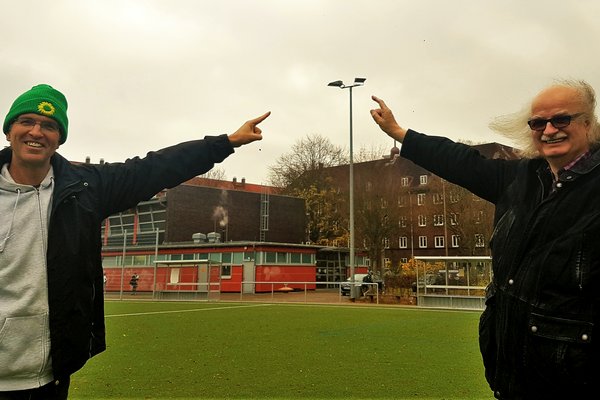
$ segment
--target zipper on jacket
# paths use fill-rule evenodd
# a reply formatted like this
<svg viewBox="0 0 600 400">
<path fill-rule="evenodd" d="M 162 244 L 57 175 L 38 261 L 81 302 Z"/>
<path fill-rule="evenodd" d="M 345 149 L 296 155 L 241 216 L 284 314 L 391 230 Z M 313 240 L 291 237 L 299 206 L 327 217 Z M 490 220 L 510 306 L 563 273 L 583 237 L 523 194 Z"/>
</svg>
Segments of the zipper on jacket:
<svg viewBox="0 0 600 400">
<path fill-rule="evenodd" d="M 580 243 L 580 246 L 577 252 L 575 262 L 575 272 L 576 278 L 578 282 L 578 287 L 580 291 L 583 290 L 584 271 L 585 257 L 585 253 L 583 248 L 585 241 L 585 234 Z"/>
<path fill-rule="evenodd" d="M 47 217 L 45 220 L 43 213 L 39 187 L 34 187 L 37 202 L 39 223 L 39 228 L 42 233 L 42 245 L 41 243 L 42 257 L 44 258 L 45 270 L 47 267 L 47 262 L 46 258 L 47 254 L 47 240 L 48 236 L 47 228 L 45 232 L 45 224 L 47 224 Z M 44 357 L 46 361 L 42 364 L 40 369 L 38 377 L 40 377 L 43 372 L 46 368 L 48 361 L 50 358 L 50 352 L 47 346 L 44 343 Z M 47 331 L 49 334 L 49 310 L 44 321 L 44 331 Z"/>
<path fill-rule="evenodd" d="M 575 267 L 575 271 L 576 277 L 578 281 L 578 286 L 579 290 L 582 290 L 583 286 L 583 274 L 581 270 L 581 250 L 579 250 L 576 257 Z"/>
<path fill-rule="evenodd" d="M 40 199 L 40 193 L 39 188 L 36 187 L 35 189 L 37 200 L 38 210 L 40 225 L 40 229 L 43 234 L 44 231 L 44 224 L 45 224 L 43 216 L 42 207 Z M 46 258 L 47 250 L 47 237 L 48 233 L 46 231 L 46 235 L 42 235 L 42 253 Z"/>
</svg>

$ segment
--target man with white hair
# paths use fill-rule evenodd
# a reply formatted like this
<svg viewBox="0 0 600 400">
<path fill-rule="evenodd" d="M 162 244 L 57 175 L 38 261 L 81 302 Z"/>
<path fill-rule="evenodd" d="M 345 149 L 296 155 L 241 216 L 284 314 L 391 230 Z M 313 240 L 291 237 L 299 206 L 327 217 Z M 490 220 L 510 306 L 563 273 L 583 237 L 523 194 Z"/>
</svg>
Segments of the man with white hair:
<svg viewBox="0 0 600 400">
<path fill-rule="evenodd" d="M 371 110 L 372 118 L 386 134 L 402 143 L 401 156 L 495 204 L 494 232 L 490 242 L 493 258 L 493 280 L 487 290 L 485 310 L 480 318 L 479 339 L 487 379 L 497 399 L 590 399 L 600 360 L 600 350 L 595 338 L 600 322 L 600 166 L 599 126 L 595 112 L 595 94 L 590 85 L 582 81 L 561 81 L 542 90 L 522 112 L 496 119 L 491 125 L 493 129 L 520 139 L 527 156 L 519 160 L 487 160 L 469 146 L 442 137 L 428 136 L 400 126 L 383 100 L 373 96 L 380 108 Z"/>
</svg>

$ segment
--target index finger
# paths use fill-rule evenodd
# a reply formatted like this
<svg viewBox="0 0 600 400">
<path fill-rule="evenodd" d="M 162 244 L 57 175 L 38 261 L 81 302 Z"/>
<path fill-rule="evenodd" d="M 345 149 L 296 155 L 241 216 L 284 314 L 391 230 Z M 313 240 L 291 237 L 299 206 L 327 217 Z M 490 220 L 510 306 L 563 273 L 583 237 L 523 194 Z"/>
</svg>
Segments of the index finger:
<svg viewBox="0 0 600 400">
<path fill-rule="evenodd" d="M 261 116 L 251 120 L 249 122 L 253 124 L 253 125 L 257 125 L 266 119 L 271 113 L 269 110 L 268 112 L 267 112 Z"/>
<path fill-rule="evenodd" d="M 373 100 L 378 103 L 378 104 L 382 109 L 387 108 L 387 106 L 383 100 L 373 95 L 372 97 L 372 101 Z"/>
</svg>

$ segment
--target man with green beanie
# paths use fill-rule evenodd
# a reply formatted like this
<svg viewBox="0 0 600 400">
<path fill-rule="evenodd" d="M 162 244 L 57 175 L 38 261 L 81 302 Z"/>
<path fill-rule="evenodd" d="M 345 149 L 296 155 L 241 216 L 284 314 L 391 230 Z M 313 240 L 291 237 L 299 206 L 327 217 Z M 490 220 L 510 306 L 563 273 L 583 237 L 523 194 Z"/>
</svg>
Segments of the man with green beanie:
<svg viewBox="0 0 600 400">
<path fill-rule="evenodd" d="M 13 103 L 4 120 L 3 129 L 10 146 L 0 151 L 0 317 L 0 400 L 17 399 L 35 399 L 54 400 L 67 399 L 70 375 L 82 367 L 89 358 L 106 349 L 103 303 L 100 226 L 108 216 L 133 207 L 139 202 L 150 198 L 163 189 L 175 186 L 205 172 L 234 152 L 234 148 L 262 139 L 261 130 L 258 126 L 270 113 L 248 121 L 231 135 L 207 136 L 203 139 L 185 142 L 118 163 L 95 165 L 86 164 L 74 165 L 55 152 L 66 141 L 68 133 L 67 100 L 62 93 L 48 85 L 36 85 L 18 97 Z"/>
<path fill-rule="evenodd" d="M 32 113 L 49 117 L 57 123 L 60 129 L 60 145 L 66 141 L 68 132 L 67 101 L 62 93 L 45 84 L 41 84 L 34 87 L 30 90 L 24 93 L 15 100 L 4 121 L 3 128 L 4 134 L 8 133 L 11 123 L 15 121 L 17 117 L 23 114 Z"/>
</svg>

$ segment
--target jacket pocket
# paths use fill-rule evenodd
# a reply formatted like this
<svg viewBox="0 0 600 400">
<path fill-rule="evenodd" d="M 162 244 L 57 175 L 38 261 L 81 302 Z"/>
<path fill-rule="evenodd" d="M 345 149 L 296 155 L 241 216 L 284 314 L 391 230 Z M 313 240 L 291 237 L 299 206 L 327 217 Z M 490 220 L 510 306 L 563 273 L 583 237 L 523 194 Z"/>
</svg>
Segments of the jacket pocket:
<svg viewBox="0 0 600 400">
<path fill-rule="evenodd" d="M 529 334 L 526 352 L 526 362 L 538 379 L 556 384 L 562 382 L 566 385 L 581 384 L 591 384 L 592 360 L 593 356 L 591 347 L 592 339 L 593 323 L 586 321 L 555 317 L 532 313 L 528 323 Z"/>
<path fill-rule="evenodd" d="M 597 297 L 597 289 L 600 282 L 600 245 L 600 235 L 583 232 L 576 232 L 559 238 L 539 246 L 538 249 L 547 248 L 543 255 L 532 261 L 531 274 L 536 273 L 529 278 L 537 281 L 537 304 L 541 309 L 552 310 L 557 314 L 589 315 L 592 307 L 590 300 Z"/>
<path fill-rule="evenodd" d="M 36 378 L 41 372 L 47 360 L 50 347 L 49 338 L 47 334 L 47 314 L 40 314 L 40 315 L 17 317 L 10 317 L 6 319 L 0 331 L 0 381 L 5 381 L 9 382 L 14 379 L 29 379 Z"/>
</svg>

